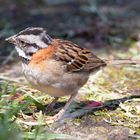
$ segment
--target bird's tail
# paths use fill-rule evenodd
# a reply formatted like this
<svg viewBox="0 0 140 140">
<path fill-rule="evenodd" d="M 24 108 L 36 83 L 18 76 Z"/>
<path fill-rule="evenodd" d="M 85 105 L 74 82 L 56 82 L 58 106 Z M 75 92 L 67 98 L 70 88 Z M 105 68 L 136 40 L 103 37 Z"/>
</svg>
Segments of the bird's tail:
<svg viewBox="0 0 140 140">
<path fill-rule="evenodd" d="M 109 60 L 105 59 L 103 60 L 105 61 L 107 65 L 112 65 L 110 66 L 117 65 L 140 65 L 140 60 L 124 59 L 107 59 Z"/>
</svg>

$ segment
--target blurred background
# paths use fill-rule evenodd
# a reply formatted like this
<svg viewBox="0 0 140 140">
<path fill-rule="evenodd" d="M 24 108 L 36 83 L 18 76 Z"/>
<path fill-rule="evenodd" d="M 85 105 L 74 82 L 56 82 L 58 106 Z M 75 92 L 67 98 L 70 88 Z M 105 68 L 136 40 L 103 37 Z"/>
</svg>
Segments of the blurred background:
<svg viewBox="0 0 140 140">
<path fill-rule="evenodd" d="M 138 34 L 140 30 L 140 0 L 106 0 L 107 1 L 101 0 L 33 0 L 35 1 L 29 0 L 0 0 L 0 63 L 5 65 L 6 64 L 15 61 L 16 54 L 12 47 L 7 43 L 5 43 L 4 39 L 9 36 L 14 34 L 27 27 L 35 26 L 44 27 L 52 37 L 57 38 L 61 38 L 65 39 L 70 40 L 76 43 L 81 47 L 85 47 L 94 51 L 99 50 L 103 55 L 112 53 L 112 49 L 121 50 L 121 53 L 126 52 L 130 46 L 138 39 Z"/>
</svg>

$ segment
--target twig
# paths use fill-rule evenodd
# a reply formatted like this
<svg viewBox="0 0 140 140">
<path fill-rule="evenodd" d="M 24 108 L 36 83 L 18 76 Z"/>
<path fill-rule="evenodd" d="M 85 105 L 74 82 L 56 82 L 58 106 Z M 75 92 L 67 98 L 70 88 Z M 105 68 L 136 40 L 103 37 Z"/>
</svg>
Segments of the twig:
<svg viewBox="0 0 140 140">
<path fill-rule="evenodd" d="M 130 133 L 129 138 L 133 138 L 140 139 L 140 136 L 138 135 L 131 135 Z"/>
<path fill-rule="evenodd" d="M 40 124 L 36 121 L 30 121 L 26 122 L 28 121 L 18 120 L 17 123 L 22 124 L 24 124 L 30 126 L 34 126 L 41 125 L 45 125 L 45 123 Z"/>
<path fill-rule="evenodd" d="M 13 82 L 21 84 L 20 80 L 19 82 L 20 79 L 14 79 L 16 78 L 10 79 L 12 78 L 2 75 L 0 75 L 0 79 L 11 82 Z"/>
<path fill-rule="evenodd" d="M 70 119 L 82 116 L 85 114 L 87 114 L 91 112 L 103 109 L 108 107 L 110 103 L 115 102 L 119 105 L 119 104 L 131 99 L 136 98 L 140 98 L 140 95 L 132 95 L 130 96 L 117 99 L 109 100 L 104 102 L 103 105 L 99 106 L 100 107 L 96 107 L 90 108 L 92 107 L 87 108 L 77 109 L 78 110 L 72 113 L 68 113 L 68 112 L 63 116 L 61 120 L 68 119 Z M 117 105 L 116 107 L 118 107 Z"/>
</svg>

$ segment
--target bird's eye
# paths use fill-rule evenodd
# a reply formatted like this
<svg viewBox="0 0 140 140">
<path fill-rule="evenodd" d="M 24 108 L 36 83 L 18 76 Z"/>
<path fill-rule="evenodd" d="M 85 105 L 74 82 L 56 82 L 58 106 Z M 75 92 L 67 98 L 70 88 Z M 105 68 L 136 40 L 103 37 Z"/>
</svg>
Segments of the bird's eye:
<svg viewBox="0 0 140 140">
<path fill-rule="evenodd" d="M 21 40 L 21 42 L 20 40 L 21 44 L 24 44 L 24 41 Z"/>
<path fill-rule="evenodd" d="M 25 47 L 26 45 L 25 41 L 21 40 L 19 42 L 20 46 Z"/>
</svg>

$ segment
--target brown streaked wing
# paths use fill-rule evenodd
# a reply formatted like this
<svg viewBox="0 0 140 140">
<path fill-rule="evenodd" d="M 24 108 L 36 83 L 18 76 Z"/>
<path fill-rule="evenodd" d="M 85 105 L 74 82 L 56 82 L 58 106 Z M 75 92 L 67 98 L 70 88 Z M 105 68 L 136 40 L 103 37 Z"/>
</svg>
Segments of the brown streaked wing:
<svg viewBox="0 0 140 140">
<path fill-rule="evenodd" d="M 67 68 L 67 71 L 70 72 L 87 71 L 92 71 L 92 70 L 100 68 L 101 66 L 105 66 L 107 64 L 91 52 L 89 50 L 82 48 L 79 47 L 75 44 L 69 41 L 61 40 L 56 40 L 58 41 L 58 45 L 57 50 L 55 54 L 55 55 L 57 59 L 58 60 L 59 60 L 63 61 Z"/>
</svg>

